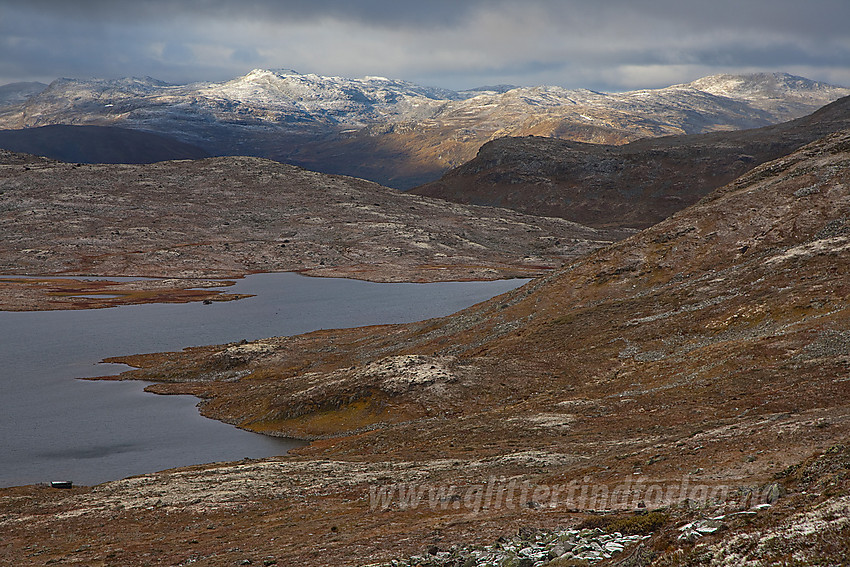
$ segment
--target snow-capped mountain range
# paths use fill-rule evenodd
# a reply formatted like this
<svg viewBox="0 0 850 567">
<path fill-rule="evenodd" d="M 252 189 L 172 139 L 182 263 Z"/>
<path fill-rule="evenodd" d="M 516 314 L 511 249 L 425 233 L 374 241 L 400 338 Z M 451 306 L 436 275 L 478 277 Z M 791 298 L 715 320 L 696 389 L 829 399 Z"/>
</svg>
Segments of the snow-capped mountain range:
<svg viewBox="0 0 850 567">
<path fill-rule="evenodd" d="M 213 154 L 248 154 L 269 157 L 328 172 L 353 174 L 402 188 L 435 177 L 443 171 L 471 159 L 484 142 L 507 135 L 539 135 L 593 142 L 620 143 L 643 137 L 759 127 L 802 116 L 842 96 L 850 95 L 848 89 L 785 74 L 719 75 L 661 89 L 613 93 L 548 86 L 528 87 L 495 86 L 458 92 L 380 77 L 353 79 L 299 73 L 289 70 L 256 70 L 228 82 L 173 85 L 149 78 L 128 78 L 116 80 L 58 79 L 42 90 L 0 107 L 0 128 L 16 129 L 55 124 L 113 125 L 165 134 L 202 147 Z"/>
</svg>

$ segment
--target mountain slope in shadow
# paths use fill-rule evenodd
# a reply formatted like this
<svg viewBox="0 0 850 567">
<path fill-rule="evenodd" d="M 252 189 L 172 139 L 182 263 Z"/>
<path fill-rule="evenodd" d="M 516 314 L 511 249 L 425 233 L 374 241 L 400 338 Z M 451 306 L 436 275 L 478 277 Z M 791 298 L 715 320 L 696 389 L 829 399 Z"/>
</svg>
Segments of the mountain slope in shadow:
<svg viewBox="0 0 850 567">
<path fill-rule="evenodd" d="M 209 153 L 198 147 L 164 135 L 123 128 L 100 126 L 51 125 L 17 130 L 0 130 L 0 148 L 16 152 L 42 156 L 65 162 L 116 164 L 120 163 L 135 164 L 184 159 L 198 159 L 210 157 Z"/>
</svg>

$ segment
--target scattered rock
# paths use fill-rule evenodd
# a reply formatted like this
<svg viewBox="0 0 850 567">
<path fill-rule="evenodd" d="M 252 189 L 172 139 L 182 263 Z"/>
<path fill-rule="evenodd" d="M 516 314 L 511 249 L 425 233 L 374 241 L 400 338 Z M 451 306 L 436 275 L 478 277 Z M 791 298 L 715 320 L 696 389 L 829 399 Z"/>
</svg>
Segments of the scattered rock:
<svg viewBox="0 0 850 567">
<path fill-rule="evenodd" d="M 389 567 L 444 567 L 460 565 L 464 567 L 488 566 L 513 567 L 529 567 L 540 566 L 556 559 L 578 561 L 596 561 L 613 557 L 648 537 L 637 535 L 624 535 L 618 532 L 607 534 L 598 529 L 586 530 L 567 529 L 558 531 L 521 531 L 517 537 L 509 540 L 502 538 L 494 544 L 482 547 L 464 547 L 456 549 L 453 553 L 446 552 L 433 554 L 429 557 L 413 556 L 405 560 L 397 560 L 385 565 Z"/>
</svg>

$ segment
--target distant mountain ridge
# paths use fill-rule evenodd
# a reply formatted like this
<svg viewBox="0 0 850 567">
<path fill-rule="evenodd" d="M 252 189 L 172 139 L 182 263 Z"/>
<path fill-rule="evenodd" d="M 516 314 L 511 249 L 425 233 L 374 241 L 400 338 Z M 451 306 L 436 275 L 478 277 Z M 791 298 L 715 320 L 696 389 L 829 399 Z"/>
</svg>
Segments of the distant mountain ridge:
<svg viewBox="0 0 850 567">
<path fill-rule="evenodd" d="M 17 82 L 0 86 L 0 106 L 19 104 L 24 102 L 29 98 L 41 92 L 49 86 L 39 82 Z"/>
<path fill-rule="evenodd" d="M 13 129 L 58 124 L 118 126 L 161 133 L 201 147 L 213 155 L 253 155 L 292 163 L 322 172 L 354 175 L 403 189 L 438 178 L 440 174 L 473 158 L 479 147 L 488 141 L 505 136 L 536 135 L 587 142 L 617 144 L 648 137 L 761 127 L 803 116 L 840 97 L 850 95 L 850 90 L 786 74 L 720 75 L 662 89 L 614 93 L 546 86 L 512 88 L 502 85 L 457 92 L 381 77 L 351 79 L 298 73 L 292 70 L 256 70 L 227 82 L 172 85 L 152 78 L 107 80 L 59 79 L 21 102 L 0 106 L 0 128 Z"/>
<path fill-rule="evenodd" d="M 750 100 L 794 100 L 798 101 L 815 100 L 822 100 L 820 96 L 832 91 L 835 87 L 826 83 L 815 81 L 784 73 L 755 73 L 746 75 L 720 74 L 705 77 L 682 86 L 694 88 L 711 94 L 733 98 L 746 98 Z"/>
</svg>

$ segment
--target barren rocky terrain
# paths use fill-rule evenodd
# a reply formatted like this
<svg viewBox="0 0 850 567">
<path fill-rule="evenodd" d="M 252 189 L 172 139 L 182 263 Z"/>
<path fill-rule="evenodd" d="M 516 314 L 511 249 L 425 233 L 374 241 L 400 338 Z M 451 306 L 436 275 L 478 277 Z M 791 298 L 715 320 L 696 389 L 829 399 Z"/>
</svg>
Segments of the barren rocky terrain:
<svg viewBox="0 0 850 567">
<path fill-rule="evenodd" d="M 160 565 L 362 565 L 371 564 L 484 565 L 489 554 L 502 553 L 501 565 L 576 564 L 620 565 L 840 564 L 848 555 L 848 458 L 845 443 L 850 429 L 850 314 L 847 309 L 850 227 L 850 131 L 842 131 L 758 167 L 667 220 L 511 292 L 448 317 L 413 324 L 337 330 L 119 359 L 139 368 L 118 378 L 152 380 L 152 392 L 197 394 L 203 414 L 263 433 L 311 438 L 311 444 L 284 458 L 196 466 L 67 491 L 35 486 L 0 490 L 0 558 L 11 564 Z M 626 540 L 623 533 L 650 535 L 649 539 Z"/>
<path fill-rule="evenodd" d="M 709 193 L 763 163 L 778 158 L 828 134 L 850 128 L 850 97 L 845 97 L 805 117 L 781 124 L 750 130 L 644 139 L 621 145 L 591 144 L 542 137 L 502 138 L 485 144 L 471 161 L 449 172 L 437 181 L 412 189 L 412 193 L 445 199 L 453 202 L 511 208 L 525 213 L 558 217 L 597 227 L 619 227 L 646 228 L 695 203 Z"/>
<path fill-rule="evenodd" d="M 209 278 L 232 278 L 255 272 L 298 271 L 307 275 L 348 277 L 376 281 L 440 281 L 538 276 L 560 267 L 563 263 L 629 234 L 625 231 L 597 230 L 559 219 L 533 217 L 506 210 L 461 205 L 401 193 L 364 180 L 321 174 L 258 158 L 239 157 L 133 165 L 93 165 L 60 163 L 5 151 L 0 160 L 0 218 L 4 238 L 0 244 L 0 275 L 30 275 L 30 279 L 0 279 L 0 297 L 4 309 L 89 307 L 153 301 L 210 299 L 210 292 L 186 291 L 209 286 Z M 140 276 L 170 278 L 168 284 L 148 282 L 63 282 L 39 280 L 38 276 Z"/>
</svg>

